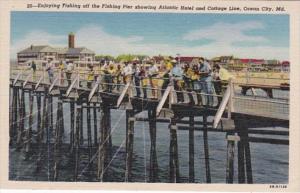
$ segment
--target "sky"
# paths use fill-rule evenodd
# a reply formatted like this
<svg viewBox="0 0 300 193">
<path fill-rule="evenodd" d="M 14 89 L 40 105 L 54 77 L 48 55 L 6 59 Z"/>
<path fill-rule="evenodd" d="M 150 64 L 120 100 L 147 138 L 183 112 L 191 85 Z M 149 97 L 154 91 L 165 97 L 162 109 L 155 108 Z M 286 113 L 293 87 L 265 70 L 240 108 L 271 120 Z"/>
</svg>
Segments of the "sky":
<svg viewBox="0 0 300 193">
<path fill-rule="evenodd" d="M 116 56 L 120 54 L 130 54 L 161 55 L 202 56 L 209 58 L 222 55 L 233 55 L 240 58 L 251 58 L 289 60 L 289 15 L 268 15 L 258 14 L 254 15 L 246 14 L 226 14 L 154 13 L 100 13 L 66 12 L 62 13 L 54 12 L 11 12 L 11 58 L 16 58 L 16 53 L 32 45 L 47 45 L 63 47 L 68 47 L 68 39 L 67 35 L 71 32 L 75 33 L 75 47 L 86 47 L 94 51 L 96 54 Z"/>
</svg>

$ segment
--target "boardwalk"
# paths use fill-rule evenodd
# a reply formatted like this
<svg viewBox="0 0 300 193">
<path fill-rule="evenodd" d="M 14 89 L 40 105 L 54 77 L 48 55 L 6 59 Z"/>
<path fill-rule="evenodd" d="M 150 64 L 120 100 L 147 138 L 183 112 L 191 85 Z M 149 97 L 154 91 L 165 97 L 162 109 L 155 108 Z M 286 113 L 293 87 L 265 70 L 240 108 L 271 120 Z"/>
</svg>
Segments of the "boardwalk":
<svg viewBox="0 0 300 193">
<path fill-rule="evenodd" d="M 254 142 L 276 144 L 288 144 L 288 140 L 275 138 L 264 138 L 263 134 L 287 136 L 286 132 L 259 130 L 253 131 L 249 129 L 273 126 L 289 127 L 289 103 L 288 94 L 284 94 L 283 97 L 276 97 L 270 98 L 254 94 L 252 89 L 252 94 L 243 96 L 238 82 L 229 81 L 222 96 L 212 95 L 214 102 L 213 106 L 203 105 L 208 95 L 193 91 L 175 90 L 172 81 L 163 91 L 159 86 L 153 90 L 151 86 L 138 87 L 141 91 L 146 90 L 148 98 L 136 97 L 137 86 L 132 82 L 125 83 L 107 83 L 102 75 L 88 87 L 85 73 L 74 72 L 70 81 L 61 77 L 59 72 L 55 75 L 52 84 L 44 72 L 40 72 L 35 75 L 27 71 L 16 71 L 11 74 L 11 98 L 10 129 L 11 145 L 24 150 L 26 156 L 41 154 L 41 150 L 32 150 L 32 144 L 37 144 L 42 150 L 43 144 L 53 145 L 54 150 L 51 159 L 51 180 L 59 180 L 59 167 L 63 158 L 59 152 L 63 151 L 65 142 L 61 140 L 64 133 L 64 120 L 67 116 L 63 114 L 63 104 L 70 104 L 70 133 L 69 151 L 74 160 L 74 181 L 78 180 L 78 168 L 80 164 L 80 153 L 84 147 L 88 149 L 88 162 L 95 162 L 98 181 L 107 181 L 106 170 L 112 158 L 111 125 L 111 118 L 110 109 L 123 109 L 126 113 L 126 131 L 125 142 L 126 152 L 124 165 L 125 169 L 124 180 L 130 183 L 133 166 L 133 147 L 134 127 L 136 121 L 149 121 L 151 146 L 150 155 L 150 182 L 155 182 L 157 178 L 156 136 L 156 122 L 168 122 L 170 131 L 169 182 L 180 182 L 180 175 L 178 157 L 177 130 L 186 128 L 176 124 L 185 124 L 189 132 L 190 153 L 189 158 L 189 181 L 194 182 L 194 133 L 195 125 L 203 125 L 199 128 L 203 133 L 205 159 L 206 182 L 211 183 L 207 132 L 227 132 L 227 156 L 226 183 L 232 183 L 234 178 L 234 155 L 235 144 L 238 143 L 238 183 L 253 183 L 251 165 L 251 156 L 249 143 Z M 83 146 L 83 116 L 87 118 L 87 146 Z M 34 97 L 36 97 L 37 107 L 37 127 L 33 121 L 33 107 Z M 101 118 L 100 124 L 91 122 L 92 116 Z M 250 132 L 263 135 L 261 137 L 247 137 Z M 144 111 L 148 112 L 148 117 L 141 117 L 135 116 Z M 53 98 L 57 99 L 56 112 L 53 111 Z M 223 97 L 220 106 L 216 106 L 217 97 Z M 177 99 L 181 93 L 185 101 L 179 103 Z M 195 122 L 194 117 L 202 117 L 201 123 Z M 25 108 L 29 108 L 29 114 L 27 119 Z M 25 122 L 30 126 L 27 130 L 24 126 Z M 53 120 L 53 113 L 56 113 L 56 120 Z M 54 136 L 50 137 L 49 132 L 54 132 Z M 154 98 L 154 93 L 158 92 L 158 97 Z M 213 117 L 212 121 L 208 121 L 208 117 Z M 25 93 L 28 93 L 28 98 L 24 97 Z M 41 160 L 41 157 L 37 156 L 36 160 Z M 188 117 L 188 122 L 182 119 Z M 87 114 L 83 115 L 84 108 Z M 42 163 L 37 162 L 37 167 Z M 99 114 L 97 109 L 101 109 Z"/>
</svg>

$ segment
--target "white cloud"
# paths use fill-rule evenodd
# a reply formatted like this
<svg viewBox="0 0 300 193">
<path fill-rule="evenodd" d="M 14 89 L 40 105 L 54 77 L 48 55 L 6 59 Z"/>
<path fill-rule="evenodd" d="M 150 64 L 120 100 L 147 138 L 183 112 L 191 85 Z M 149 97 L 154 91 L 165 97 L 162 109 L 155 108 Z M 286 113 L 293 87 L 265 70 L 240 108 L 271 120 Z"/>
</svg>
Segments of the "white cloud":
<svg viewBox="0 0 300 193">
<path fill-rule="evenodd" d="M 96 52 L 96 54 L 108 54 L 116 56 L 116 55 L 129 53 L 134 54 L 139 54 L 156 55 L 160 54 L 165 55 L 175 55 L 179 52 L 181 55 L 198 56 L 204 56 L 209 58 L 221 55 L 233 55 L 238 57 L 251 58 L 279 59 L 284 60 L 288 59 L 289 50 L 285 47 L 257 46 L 253 47 L 235 47 L 231 44 L 237 39 L 244 41 L 250 41 L 254 42 L 261 41 L 268 41 L 263 37 L 250 37 L 243 34 L 238 24 L 233 24 L 229 29 L 229 24 L 220 24 L 220 23 L 204 29 L 192 31 L 183 36 L 186 42 L 207 37 L 201 34 L 211 34 L 208 36 L 216 41 L 208 45 L 190 46 L 178 45 L 171 42 L 167 44 L 159 43 L 143 43 L 144 37 L 136 36 L 123 37 L 105 32 L 101 26 L 93 25 L 86 25 L 76 32 L 75 42 L 75 46 L 84 46 Z M 54 46 L 67 47 L 67 34 L 62 36 L 55 36 L 41 31 L 37 32 L 35 31 L 25 36 L 24 39 L 12 45 L 12 55 L 32 44 L 48 44 Z M 248 22 L 242 27 L 246 30 L 264 27 L 258 22 Z M 212 30 L 218 30 L 219 31 L 212 33 Z"/>
<path fill-rule="evenodd" d="M 221 23 L 216 23 L 208 27 L 202 29 L 196 30 L 191 31 L 184 35 L 182 39 L 192 41 L 194 40 L 209 39 L 214 41 L 214 44 L 231 44 L 235 42 L 267 42 L 267 38 L 260 36 L 250 36 L 245 34 L 248 30 L 259 29 L 260 29 L 264 28 L 263 24 L 259 22 L 253 21 L 250 21 L 246 22 L 242 22 L 231 24 L 233 23 L 227 23 L 219 22 Z"/>
</svg>

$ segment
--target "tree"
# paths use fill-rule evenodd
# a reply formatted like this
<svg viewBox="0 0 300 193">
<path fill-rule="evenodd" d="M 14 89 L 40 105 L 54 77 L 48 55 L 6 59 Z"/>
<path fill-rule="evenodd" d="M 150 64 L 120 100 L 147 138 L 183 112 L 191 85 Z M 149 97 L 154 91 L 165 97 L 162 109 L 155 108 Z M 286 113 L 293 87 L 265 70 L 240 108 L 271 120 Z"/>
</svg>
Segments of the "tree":
<svg viewBox="0 0 300 193">
<path fill-rule="evenodd" d="M 112 61 L 116 59 L 112 56 L 110 55 L 96 55 L 95 58 L 96 61 L 106 60 L 107 61 Z"/>
</svg>

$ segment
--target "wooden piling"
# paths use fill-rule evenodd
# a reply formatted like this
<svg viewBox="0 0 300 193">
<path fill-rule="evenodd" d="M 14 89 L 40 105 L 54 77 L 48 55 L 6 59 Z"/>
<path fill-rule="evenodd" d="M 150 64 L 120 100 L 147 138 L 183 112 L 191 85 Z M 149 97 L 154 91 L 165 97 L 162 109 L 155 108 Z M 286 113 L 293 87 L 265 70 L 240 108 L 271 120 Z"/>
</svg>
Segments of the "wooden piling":
<svg viewBox="0 0 300 193">
<path fill-rule="evenodd" d="M 194 171 L 194 116 L 190 116 L 189 119 L 190 122 L 189 127 L 190 125 L 189 132 L 189 181 L 190 183 L 194 183 L 195 179 L 193 178 L 195 178 Z"/>
<path fill-rule="evenodd" d="M 74 125 L 75 109 L 75 103 L 73 98 L 70 103 L 70 152 L 72 153 L 74 149 Z"/>
<path fill-rule="evenodd" d="M 150 139 L 151 144 L 150 151 L 150 169 L 149 167 L 150 172 L 150 176 L 149 178 L 150 182 L 156 182 L 158 179 L 158 165 L 156 151 L 156 109 L 149 109 L 148 112 L 149 123 Z"/>
<path fill-rule="evenodd" d="M 29 113 L 29 123 L 26 136 L 26 142 L 25 155 L 25 159 L 28 159 L 30 155 L 29 155 L 31 152 L 31 146 L 32 134 L 33 118 L 33 104 L 34 100 L 33 95 L 31 91 L 29 91 L 29 110 L 30 108 Z"/>
<path fill-rule="evenodd" d="M 94 127 L 94 146 L 97 147 L 98 145 L 98 136 L 97 121 L 97 112 L 96 103 L 94 103 L 93 113 Z"/>
<path fill-rule="evenodd" d="M 62 128 L 63 122 L 62 102 L 63 101 L 59 100 L 57 106 L 56 126 L 55 131 L 55 136 L 54 153 L 54 173 L 53 180 L 56 181 L 58 180 L 58 175 L 60 163 L 60 154 L 62 139 Z"/>
<path fill-rule="evenodd" d="M 109 139 L 107 121 L 108 120 L 107 117 L 108 116 L 110 110 L 108 106 L 104 105 L 103 105 L 101 109 L 100 131 L 100 135 L 101 139 L 100 140 L 98 152 L 99 152 L 98 157 L 98 170 L 97 174 L 98 180 L 102 182 L 106 180 L 107 172 L 106 173 L 108 162 L 108 144 Z"/>
<path fill-rule="evenodd" d="M 36 96 L 38 116 L 37 119 L 37 137 L 38 153 L 38 157 L 36 163 L 36 172 L 39 172 L 41 168 L 41 164 L 42 150 L 42 145 L 43 147 L 42 140 L 42 125 L 41 110 L 41 94 L 39 93 L 37 93 Z"/>
<path fill-rule="evenodd" d="M 170 153 L 169 168 L 170 166 L 169 175 L 169 179 L 171 183 L 176 183 L 180 182 L 179 171 L 179 166 L 178 153 L 177 134 L 177 129 L 176 122 L 175 118 L 171 118 L 170 125 L 169 124 L 170 134 Z"/>
<path fill-rule="evenodd" d="M 20 111 L 20 121 L 18 133 L 17 140 L 17 145 L 16 149 L 19 150 L 22 148 L 23 144 L 23 140 L 25 125 L 26 112 L 25 107 L 25 93 L 23 89 L 21 90 L 21 94 Z"/>
<path fill-rule="evenodd" d="M 245 163 L 244 159 L 245 157 L 244 150 L 245 152 L 244 143 L 244 137 L 242 136 L 242 132 L 244 131 L 240 131 L 244 128 L 238 128 L 238 133 L 241 138 L 241 140 L 237 142 L 238 156 L 238 183 L 243 184 L 241 183 L 245 183 Z"/>
<path fill-rule="evenodd" d="M 41 94 L 39 93 L 36 94 L 37 110 L 37 141 L 39 145 L 40 145 L 42 138 L 42 129 L 41 125 L 42 127 L 41 122 L 42 122 L 41 117 Z"/>
<path fill-rule="evenodd" d="M 13 86 L 10 90 L 10 99 L 11 97 L 10 106 L 9 122 L 9 143 L 11 146 L 12 142 L 12 139 L 14 123 L 14 112 L 15 114 L 14 104 L 15 90 Z"/>
<path fill-rule="evenodd" d="M 49 97 L 48 101 L 49 103 L 49 107 L 48 107 L 50 111 L 49 120 L 49 126 L 50 130 L 49 130 L 51 134 L 53 131 L 53 98 L 50 94 Z"/>
<path fill-rule="evenodd" d="M 107 151 L 108 155 L 107 159 L 110 159 L 108 160 L 112 159 L 112 142 L 111 127 L 111 115 L 110 108 L 108 108 L 106 114 L 106 130 L 108 138 L 108 143 L 106 144 L 107 146 Z"/>
<path fill-rule="evenodd" d="M 128 123 L 128 129 L 127 142 L 128 142 L 126 152 L 126 161 L 125 178 L 125 182 L 130 182 L 132 178 L 132 163 L 133 153 L 134 129 L 134 123 L 135 121 L 134 116 L 132 110 L 130 113 L 129 119 L 127 125 Z"/>
<path fill-rule="evenodd" d="M 16 133 L 16 130 L 18 126 L 17 123 L 18 125 L 18 112 L 17 107 L 18 109 L 17 94 L 17 89 L 15 86 L 13 89 L 12 104 L 11 108 L 12 114 L 11 112 L 12 116 L 11 125 L 9 134 L 10 138 L 10 142 L 8 143 L 12 144 L 14 138 Z"/>
<path fill-rule="evenodd" d="M 205 115 L 203 115 L 203 137 L 204 147 L 205 161 L 206 177 L 206 183 L 211 183 L 210 164 L 209 161 L 209 150 L 208 139 L 207 122 L 207 116 Z"/>
<path fill-rule="evenodd" d="M 81 115 L 82 110 L 80 109 L 83 107 L 79 106 L 77 107 L 76 108 L 76 123 L 75 140 L 75 151 L 74 156 L 75 164 L 74 177 L 74 181 L 77 181 L 78 176 L 79 160 L 80 162 L 79 157 L 79 150 L 80 138 L 79 134 L 80 136 L 80 130 L 81 124 L 80 124 L 82 113 Z"/>
<path fill-rule="evenodd" d="M 87 118 L 86 116 L 87 120 L 87 139 L 88 143 L 89 155 L 88 153 L 89 157 L 88 155 L 89 159 L 89 163 L 91 161 L 92 155 L 92 143 L 91 128 L 91 120 L 90 111 L 90 107 L 89 109 L 90 104 L 88 102 L 87 106 L 89 107 L 85 110 L 87 110 Z"/>
<path fill-rule="evenodd" d="M 235 141 L 233 133 L 232 134 L 231 132 L 227 134 L 227 156 L 226 173 L 226 183 L 233 183 L 234 173 L 234 159 L 235 145 Z"/>
<path fill-rule="evenodd" d="M 80 115 L 81 113 L 80 120 L 80 125 L 79 129 L 80 129 L 79 133 L 80 139 L 80 145 L 83 145 L 84 141 L 83 128 L 83 108 L 80 108 Z M 81 105 L 83 105 L 82 103 Z"/>
<path fill-rule="evenodd" d="M 245 129 L 244 134 L 244 145 L 245 155 L 246 165 L 247 181 L 248 184 L 253 184 L 252 168 L 251 159 L 250 145 L 249 140 L 248 133 L 248 129 Z"/>
</svg>

